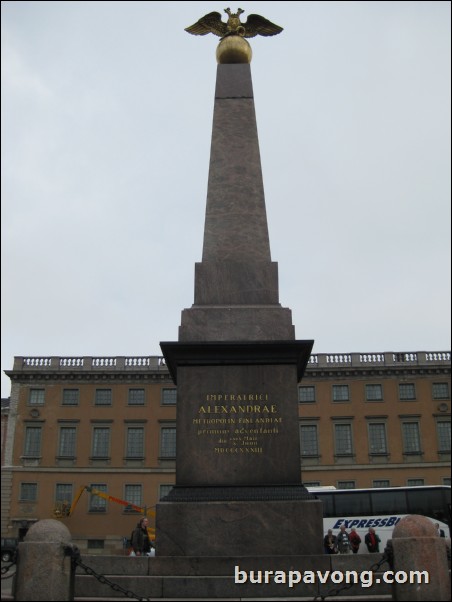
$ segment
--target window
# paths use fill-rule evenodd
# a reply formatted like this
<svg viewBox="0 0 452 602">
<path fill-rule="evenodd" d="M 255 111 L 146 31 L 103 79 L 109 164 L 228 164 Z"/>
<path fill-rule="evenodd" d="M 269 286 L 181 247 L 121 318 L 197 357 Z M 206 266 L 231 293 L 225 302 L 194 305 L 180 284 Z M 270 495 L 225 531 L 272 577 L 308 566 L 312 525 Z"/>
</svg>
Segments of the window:
<svg viewBox="0 0 452 602">
<path fill-rule="evenodd" d="M 338 481 L 337 484 L 337 488 L 340 489 L 354 489 L 355 487 L 355 481 L 349 480 L 351 481 Z"/>
<path fill-rule="evenodd" d="M 336 455 L 353 455 L 352 438 L 352 429 L 351 424 L 335 424 L 335 450 Z"/>
<path fill-rule="evenodd" d="M 451 453 L 451 423 L 448 421 L 438 421 L 437 424 L 438 446 L 438 451 L 445 453 Z"/>
<path fill-rule="evenodd" d="M 308 488 L 319 487 L 320 487 L 320 482 L 318 481 L 312 481 L 308 482 L 303 482 L 304 487 Z"/>
<path fill-rule="evenodd" d="M 382 401 L 383 399 L 382 389 L 382 385 L 380 384 L 366 384 L 366 401 Z"/>
<path fill-rule="evenodd" d="M 166 388 L 162 389 L 162 404 L 165 405 L 175 405 L 177 401 L 177 389 L 175 388 Z"/>
<path fill-rule="evenodd" d="M 428 516 L 432 518 L 443 520 L 445 522 L 447 521 L 446 514 L 446 506 L 451 506 L 446 503 L 445 492 L 437 488 L 432 489 L 427 492 L 417 489 L 417 485 L 424 485 L 424 478 L 408 480 L 412 485 L 406 492 L 406 509 L 407 513 Z"/>
<path fill-rule="evenodd" d="M 333 401 L 349 401 L 349 389 L 348 385 L 333 385 Z"/>
<path fill-rule="evenodd" d="M 168 495 L 173 488 L 173 485 L 169 484 L 161 484 L 159 487 L 159 499 L 162 500 L 162 498 Z"/>
<path fill-rule="evenodd" d="M 451 486 L 451 477 L 443 477 L 442 482 L 443 485 L 447 486 Z"/>
<path fill-rule="evenodd" d="M 316 401 L 315 396 L 315 387 L 313 386 L 302 386 L 298 388 L 298 399 L 299 403 L 313 403 Z"/>
<path fill-rule="evenodd" d="M 418 422 L 402 422 L 403 448 L 403 453 L 408 454 L 421 453 L 420 438 L 420 433 L 419 426 Z"/>
<path fill-rule="evenodd" d="M 75 406 L 79 405 L 79 389 L 65 389 L 64 388 L 63 393 L 62 405 Z"/>
<path fill-rule="evenodd" d="M 129 389 L 128 394 L 128 405 L 141 406 L 145 404 L 145 390 L 143 389 Z"/>
<path fill-rule="evenodd" d="M 76 455 L 76 427 L 61 427 L 60 430 L 58 456 L 63 457 L 69 457 L 74 458 Z"/>
<path fill-rule="evenodd" d="M 161 439 L 160 456 L 164 458 L 172 458 L 176 456 L 176 427 L 162 427 L 161 432 Z"/>
<path fill-rule="evenodd" d="M 107 509 L 107 500 L 104 498 L 95 494 L 91 493 L 89 500 L 89 512 L 98 513 L 105 513 Z M 95 483 L 90 485 L 91 488 L 96 490 L 102 493 L 107 493 L 107 486 L 108 485 L 104 484 Z"/>
<path fill-rule="evenodd" d="M 406 492 L 393 489 L 394 490 L 378 492 L 374 490 L 370 496 L 369 502 L 371 502 L 374 515 L 385 514 L 393 514 L 395 508 L 406 508 Z"/>
<path fill-rule="evenodd" d="M 96 389 L 95 396 L 95 405 L 100 406 L 110 406 L 112 403 L 112 390 L 110 389 Z"/>
<path fill-rule="evenodd" d="M 385 423 L 368 423 L 369 445 L 369 454 L 387 454 L 386 427 Z"/>
<path fill-rule="evenodd" d="M 343 491 L 341 493 L 328 496 L 325 496 L 333 498 L 334 504 L 334 512 L 331 504 L 330 508 L 324 506 L 324 510 L 328 516 L 359 516 L 366 515 L 370 507 L 370 494 L 369 492 Z M 338 483 L 350 484 L 355 484 L 355 481 L 339 481 Z M 349 486 L 344 489 L 350 490 L 354 489 L 354 487 Z"/>
<path fill-rule="evenodd" d="M 420 486 L 424 486 L 424 479 L 422 478 L 417 478 L 419 479 L 413 478 L 415 479 L 407 479 L 407 486 L 411 487 Z"/>
<path fill-rule="evenodd" d="M 45 390 L 43 389 L 30 389 L 29 394 L 29 405 L 43 405 L 45 401 Z"/>
<path fill-rule="evenodd" d="M 95 427 L 93 430 L 93 439 L 92 456 L 98 458 L 105 458 L 109 457 L 110 445 L 110 428 L 106 427 Z"/>
<path fill-rule="evenodd" d="M 20 484 L 20 501 L 34 502 L 37 501 L 37 496 L 38 486 L 36 482 L 24 482 Z"/>
<path fill-rule="evenodd" d="M 128 427 L 127 430 L 126 457 L 129 458 L 144 458 L 144 427 Z"/>
<path fill-rule="evenodd" d="M 399 385 L 399 399 L 402 400 L 416 400 L 415 385 L 412 383 L 402 383 L 400 384 Z"/>
<path fill-rule="evenodd" d="M 141 507 L 142 505 L 142 484 L 125 484 L 125 500 L 134 505 Z M 126 506 L 125 511 L 132 512 L 136 512 L 131 508 Z"/>
<path fill-rule="evenodd" d="M 300 428 L 301 450 L 301 456 L 318 456 L 318 448 L 317 425 L 301 425 Z"/>
<path fill-rule="evenodd" d="M 390 485 L 390 481 L 387 479 L 381 479 L 379 480 L 373 480 L 372 485 L 373 488 L 382 488 L 389 487 Z"/>
<path fill-rule="evenodd" d="M 449 387 L 447 382 L 445 383 L 433 383 L 433 399 L 437 400 L 444 399 L 449 399 Z"/>
<path fill-rule="evenodd" d="M 73 485 L 70 483 L 57 483 L 55 489 L 55 499 L 54 516 L 58 518 L 63 517 L 67 517 L 69 514 L 72 502 L 73 496 Z"/>
<path fill-rule="evenodd" d="M 41 454 L 41 443 L 42 427 L 30 427 L 26 427 L 25 433 L 24 456 L 35 457 L 39 457 Z"/>
<path fill-rule="evenodd" d="M 55 491 L 55 502 L 65 503 L 68 507 L 72 503 L 73 493 L 73 485 L 69 483 L 57 483 Z"/>
</svg>

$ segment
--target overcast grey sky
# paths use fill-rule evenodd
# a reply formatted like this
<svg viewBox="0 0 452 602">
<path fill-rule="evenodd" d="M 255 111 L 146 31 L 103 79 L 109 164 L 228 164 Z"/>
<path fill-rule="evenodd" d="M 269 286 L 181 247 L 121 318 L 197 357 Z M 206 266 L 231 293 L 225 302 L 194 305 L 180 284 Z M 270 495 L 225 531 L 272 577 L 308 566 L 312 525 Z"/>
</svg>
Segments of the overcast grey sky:
<svg viewBox="0 0 452 602">
<path fill-rule="evenodd" d="M 177 340 L 181 309 L 192 305 L 194 265 L 201 257 L 216 71 L 215 50 L 219 38 L 190 36 L 183 30 L 209 11 L 223 11 L 224 5 L 210 2 L 2 2 L 2 370 L 12 368 L 14 356 L 160 355 L 159 341 Z M 259 13 L 285 28 L 280 36 L 250 39 L 254 54 L 252 71 L 272 256 L 279 264 L 281 304 L 292 309 L 297 339 L 315 339 L 314 353 L 450 350 L 450 71 L 451 40 L 450 2 L 239 2 L 246 14 Z M 10 395 L 9 379 L 2 375 L 2 396 Z"/>
</svg>

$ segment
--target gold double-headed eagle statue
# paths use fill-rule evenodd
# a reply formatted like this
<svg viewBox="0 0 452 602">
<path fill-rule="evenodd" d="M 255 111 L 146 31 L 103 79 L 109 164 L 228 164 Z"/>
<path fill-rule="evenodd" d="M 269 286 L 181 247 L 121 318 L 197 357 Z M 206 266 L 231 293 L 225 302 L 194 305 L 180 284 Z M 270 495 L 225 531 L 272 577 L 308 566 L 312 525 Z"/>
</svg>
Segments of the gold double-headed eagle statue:
<svg viewBox="0 0 452 602">
<path fill-rule="evenodd" d="M 280 33 L 284 29 L 273 23 L 267 19 L 257 14 L 250 14 L 244 24 L 240 20 L 240 15 L 246 11 L 239 8 L 236 13 L 232 13 L 229 7 L 223 11 L 229 16 L 227 22 L 222 21 L 220 12 L 212 12 L 207 14 L 201 18 L 194 24 L 184 29 L 189 33 L 195 35 L 204 35 L 211 33 L 220 37 L 220 42 L 217 48 L 217 61 L 222 64 L 227 63 L 247 63 L 251 62 L 252 53 L 250 45 L 244 38 L 254 37 L 258 35 L 267 36 L 272 36 Z"/>
</svg>

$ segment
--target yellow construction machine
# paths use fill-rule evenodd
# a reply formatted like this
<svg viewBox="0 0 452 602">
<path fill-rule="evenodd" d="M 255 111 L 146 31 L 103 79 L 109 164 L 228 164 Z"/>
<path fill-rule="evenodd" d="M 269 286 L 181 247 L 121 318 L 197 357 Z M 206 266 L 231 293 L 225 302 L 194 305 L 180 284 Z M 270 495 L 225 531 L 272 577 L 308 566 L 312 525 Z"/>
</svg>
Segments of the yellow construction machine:
<svg viewBox="0 0 452 602">
<path fill-rule="evenodd" d="M 144 516 L 155 516 L 155 512 L 147 507 L 142 507 L 113 496 L 89 486 L 82 486 L 75 496 L 71 504 L 67 501 L 61 501 L 56 503 L 53 513 L 54 517 L 61 519 L 70 517 L 73 513 L 84 491 L 92 495 L 95 495 L 108 501 L 114 502 L 124 506 L 125 509 L 138 512 Z M 153 540 L 155 537 L 155 529 L 148 527 L 149 536 Z"/>
</svg>

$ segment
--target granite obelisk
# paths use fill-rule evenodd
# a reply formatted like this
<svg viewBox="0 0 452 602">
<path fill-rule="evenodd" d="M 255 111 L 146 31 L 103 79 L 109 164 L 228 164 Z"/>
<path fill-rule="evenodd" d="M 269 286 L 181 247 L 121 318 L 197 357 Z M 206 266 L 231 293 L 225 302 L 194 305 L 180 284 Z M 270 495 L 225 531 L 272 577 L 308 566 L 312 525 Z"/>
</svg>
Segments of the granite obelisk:
<svg viewBox="0 0 452 602">
<path fill-rule="evenodd" d="M 178 387 L 177 418 L 176 485 L 169 496 L 157 506 L 156 536 L 157 553 L 163 555 L 257 555 L 292 553 L 303 554 L 320 552 L 321 506 L 301 485 L 297 390 L 314 342 L 296 340 L 290 309 L 280 307 L 278 288 L 278 266 L 271 258 L 263 184 L 247 41 L 241 35 L 232 34 L 223 38 L 217 53 L 218 64 L 202 261 L 195 266 L 195 291 L 193 307 L 183 310 L 178 342 L 160 343 L 171 374 Z M 227 44 L 226 63 L 221 60 L 221 44 Z"/>
</svg>

